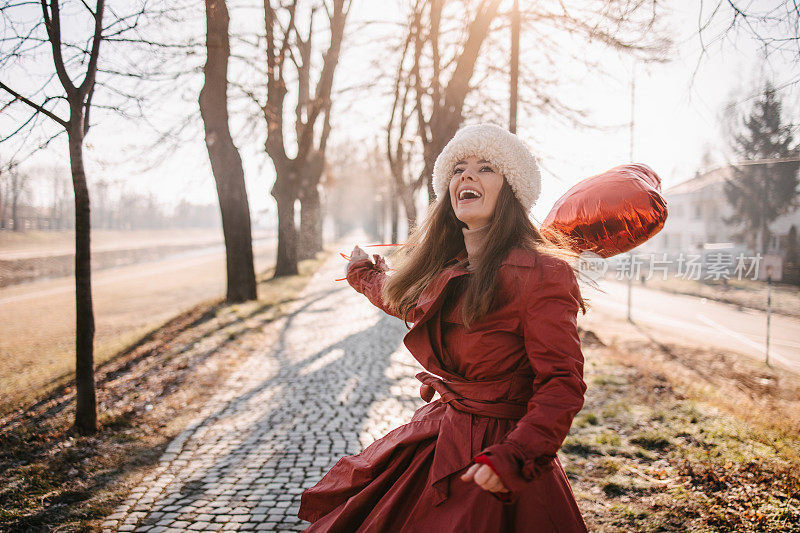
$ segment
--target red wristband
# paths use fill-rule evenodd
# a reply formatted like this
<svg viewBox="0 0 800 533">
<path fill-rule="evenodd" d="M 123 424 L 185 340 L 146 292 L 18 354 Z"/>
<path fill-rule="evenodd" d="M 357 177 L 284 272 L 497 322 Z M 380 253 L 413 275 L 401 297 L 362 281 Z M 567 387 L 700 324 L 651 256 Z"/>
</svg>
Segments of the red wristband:
<svg viewBox="0 0 800 533">
<path fill-rule="evenodd" d="M 490 467 L 495 474 L 499 475 L 496 469 L 487 455 L 481 454 L 476 457 L 473 460 L 475 463 L 484 464 Z"/>
<path fill-rule="evenodd" d="M 499 475 L 491 461 L 488 456 L 484 454 L 481 454 L 472 459 L 474 462 L 480 464 L 484 464 L 490 467 L 495 474 L 499 476 Z M 492 492 L 491 494 L 499 499 L 504 502 L 510 501 L 511 497 L 510 492 Z"/>
</svg>

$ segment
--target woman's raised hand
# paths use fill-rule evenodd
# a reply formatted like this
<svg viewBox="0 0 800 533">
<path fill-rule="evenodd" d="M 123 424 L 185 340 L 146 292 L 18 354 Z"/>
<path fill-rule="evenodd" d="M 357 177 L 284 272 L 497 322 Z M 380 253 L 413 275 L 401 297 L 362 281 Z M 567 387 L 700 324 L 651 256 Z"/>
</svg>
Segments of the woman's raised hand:
<svg viewBox="0 0 800 533">
<path fill-rule="evenodd" d="M 345 273 L 349 272 L 350 265 L 355 262 L 361 260 L 366 259 L 374 261 L 374 267 L 383 272 L 390 270 L 390 269 L 384 258 L 379 254 L 373 254 L 372 258 L 362 249 L 357 245 L 356 245 L 350 255 L 350 258 L 345 268 Z"/>
<path fill-rule="evenodd" d="M 369 255 L 362 249 L 357 245 L 356 245 L 350 255 L 350 262 L 354 262 L 358 260 L 365 259 L 369 259 Z"/>
</svg>

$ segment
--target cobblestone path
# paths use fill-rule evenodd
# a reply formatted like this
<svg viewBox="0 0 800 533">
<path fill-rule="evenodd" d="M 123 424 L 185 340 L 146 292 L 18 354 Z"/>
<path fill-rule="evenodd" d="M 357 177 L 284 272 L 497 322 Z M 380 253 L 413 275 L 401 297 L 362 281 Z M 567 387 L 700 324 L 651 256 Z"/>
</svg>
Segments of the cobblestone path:
<svg viewBox="0 0 800 533">
<path fill-rule="evenodd" d="M 309 525 L 296 517 L 302 491 L 316 483 L 342 455 L 357 453 L 377 438 L 410 419 L 415 409 L 422 405 L 415 373 L 421 370 L 401 342 L 407 330 L 403 322 L 378 310 L 344 281 L 333 281 L 342 277 L 345 263 L 338 255 L 329 258 L 284 316 L 270 326 L 280 328 L 277 342 L 252 355 L 239 373 L 233 376 L 222 394 L 210 398 L 200 417 L 171 442 L 155 468 L 103 524 L 104 531 L 300 531 Z"/>
</svg>

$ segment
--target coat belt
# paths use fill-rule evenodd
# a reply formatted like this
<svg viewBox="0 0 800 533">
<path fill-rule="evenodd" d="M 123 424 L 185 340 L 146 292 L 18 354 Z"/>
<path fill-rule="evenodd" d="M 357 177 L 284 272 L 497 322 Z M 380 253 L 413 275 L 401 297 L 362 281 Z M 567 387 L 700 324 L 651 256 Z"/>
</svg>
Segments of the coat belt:
<svg viewBox="0 0 800 533">
<path fill-rule="evenodd" d="M 461 482 L 450 477 L 471 464 L 473 456 L 479 452 L 489 419 L 488 417 L 510 419 L 520 419 L 527 411 L 527 403 L 510 401 L 502 397 L 509 393 L 512 376 L 503 379 L 490 381 L 467 381 L 459 382 L 442 379 L 427 372 L 420 372 L 415 377 L 422 382 L 419 395 L 427 402 L 431 400 L 435 392 L 439 392 L 442 402 L 449 407 L 442 420 L 431 467 L 431 485 L 435 492 L 434 505 L 439 505 L 449 497 L 449 482 Z M 477 418 L 472 415 L 479 415 L 485 418 Z"/>
<path fill-rule="evenodd" d="M 483 416 L 488 416 L 497 418 L 520 419 L 526 412 L 528 403 L 511 401 L 497 397 L 507 393 L 510 380 L 512 376 L 500 380 L 484 381 L 467 381 L 461 382 L 442 379 L 427 372 L 420 372 L 415 377 L 423 383 L 420 393 L 423 400 L 430 401 L 434 391 L 439 393 L 442 401 L 449 404 L 458 410 Z"/>
</svg>

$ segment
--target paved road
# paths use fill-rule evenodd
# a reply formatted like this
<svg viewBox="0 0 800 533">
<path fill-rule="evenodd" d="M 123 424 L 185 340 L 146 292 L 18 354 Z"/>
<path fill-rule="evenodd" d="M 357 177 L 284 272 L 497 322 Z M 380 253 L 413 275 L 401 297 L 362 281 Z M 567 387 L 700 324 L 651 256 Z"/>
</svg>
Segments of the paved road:
<svg viewBox="0 0 800 533">
<path fill-rule="evenodd" d="M 627 311 L 627 283 L 611 279 L 599 282 L 605 294 L 589 287 L 582 287 L 582 294 L 591 300 L 594 307 L 583 319 L 586 327 L 595 331 L 602 338 L 606 335 L 631 337 L 637 335 L 659 340 L 712 347 L 739 353 L 764 361 L 766 329 L 766 312 L 749 309 L 739 309 L 735 306 L 698 297 L 664 292 L 634 283 L 632 297 L 632 317 L 636 326 L 629 325 L 625 319 Z M 774 314 L 770 318 L 770 360 L 800 373 L 800 319 Z"/>
<path fill-rule="evenodd" d="M 414 375 L 421 369 L 401 343 L 406 330 L 402 321 L 381 312 L 343 281 L 332 281 L 343 276 L 344 261 L 337 255 L 329 259 L 285 316 L 271 325 L 281 332 L 276 344 L 252 355 L 242 372 L 230 379 L 227 392 L 211 399 L 202 416 L 171 443 L 156 468 L 103 525 L 108 531 L 206 531 L 233 530 L 300 531 L 309 525 L 296 517 L 302 490 L 316 483 L 341 455 L 355 453 L 393 428 L 409 420 L 415 409 L 422 405 Z"/>
</svg>

